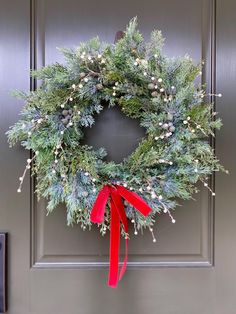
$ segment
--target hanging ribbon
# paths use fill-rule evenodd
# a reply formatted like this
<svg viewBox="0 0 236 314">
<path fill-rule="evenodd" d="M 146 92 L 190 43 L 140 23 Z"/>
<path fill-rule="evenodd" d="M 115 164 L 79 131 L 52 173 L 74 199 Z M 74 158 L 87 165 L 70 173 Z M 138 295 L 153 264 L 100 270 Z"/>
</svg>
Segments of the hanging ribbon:
<svg viewBox="0 0 236 314">
<path fill-rule="evenodd" d="M 123 198 L 142 214 L 146 217 L 152 210 L 149 206 L 140 196 L 133 192 L 127 189 L 122 186 L 116 185 L 105 185 L 101 190 L 98 195 L 92 209 L 90 216 L 90 220 L 94 223 L 102 223 L 104 219 L 105 208 L 109 198 L 110 200 L 111 215 L 110 236 L 110 261 L 108 283 L 109 286 L 114 288 L 117 286 L 118 282 L 123 276 L 125 272 L 127 264 L 128 256 L 128 238 L 125 239 L 125 255 L 123 263 L 119 275 L 119 262 L 120 240 L 120 223 L 122 223 L 125 233 L 129 234 L 128 233 L 128 222 L 125 211 L 123 202 Z"/>
</svg>

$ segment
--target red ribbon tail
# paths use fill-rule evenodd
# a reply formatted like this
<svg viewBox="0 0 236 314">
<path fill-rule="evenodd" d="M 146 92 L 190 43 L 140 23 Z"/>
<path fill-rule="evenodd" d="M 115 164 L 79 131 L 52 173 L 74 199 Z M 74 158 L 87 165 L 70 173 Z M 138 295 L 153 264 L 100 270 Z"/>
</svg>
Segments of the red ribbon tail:
<svg viewBox="0 0 236 314">
<path fill-rule="evenodd" d="M 126 238 L 125 241 L 125 255 L 122 266 L 120 271 L 119 280 L 121 280 L 125 272 L 127 267 L 128 257 L 128 238 Z"/>
<path fill-rule="evenodd" d="M 121 223 L 122 223 L 125 233 L 128 234 L 128 222 L 124 207 L 124 205 L 120 195 L 119 194 L 116 188 L 113 188 L 111 197 L 112 197 L 118 215 Z M 125 255 L 120 272 L 119 279 L 120 280 L 121 280 L 125 272 L 127 266 L 128 256 L 128 240 L 126 237 L 125 242 Z"/>
<path fill-rule="evenodd" d="M 111 222 L 110 229 L 111 227 L 110 234 L 110 261 L 109 272 L 108 285 L 113 288 L 116 288 L 118 283 L 119 265 L 119 259 L 120 239 L 120 220 L 113 199 L 111 199 Z"/>
</svg>

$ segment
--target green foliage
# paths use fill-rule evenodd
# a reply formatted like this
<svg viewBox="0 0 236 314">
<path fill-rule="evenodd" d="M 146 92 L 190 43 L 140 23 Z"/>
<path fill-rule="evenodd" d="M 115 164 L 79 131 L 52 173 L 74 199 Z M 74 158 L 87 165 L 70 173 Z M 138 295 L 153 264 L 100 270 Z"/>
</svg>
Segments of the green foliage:
<svg viewBox="0 0 236 314">
<path fill-rule="evenodd" d="M 127 204 L 126 211 L 128 217 L 135 220 L 138 229 L 150 226 L 154 223 L 155 214 L 167 209 L 173 209 L 176 205 L 175 198 L 189 199 L 196 190 L 195 183 L 200 180 L 204 181 L 214 171 L 223 170 L 215 156 L 213 150 L 208 141 L 208 135 L 214 135 L 214 129 L 221 127 L 221 121 L 212 115 L 213 105 L 203 102 L 204 92 L 196 87 L 196 78 L 200 75 L 201 65 L 195 65 L 192 59 L 187 56 L 182 58 L 170 59 L 164 56 L 162 52 L 164 40 L 160 31 L 152 31 L 149 43 L 145 44 L 142 36 L 137 29 L 137 19 L 135 18 L 129 22 L 124 37 L 115 44 L 102 44 L 97 37 L 81 45 L 75 50 L 65 48 L 61 49 L 66 61 L 65 65 L 56 63 L 32 72 L 33 76 L 40 81 L 41 85 L 37 90 L 29 93 L 16 92 L 16 96 L 20 97 L 26 102 L 19 121 L 7 132 L 11 146 L 20 140 L 22 145 L 35 153 L 33 168 L 33 172 L 37 177 L 37 195 L 48 198 L 48 213 L 63 201 L 67 207 L 67 224 L 80 223 L 83 229 L 91 226 L 89 214 L 98 192 L 104 184 L 122 184 L 140 194 L 153 208 L 153 212 L 145 219 Z M 119 105 L 125 115 L 140 120 L 140 125 L 145 128 L 147 134 L 133 153 L 120 164 L 103 161 L 106 153 L 103 148 L 96 151 L 92 148 L 82 144 L 83 128 L 92 126 L 95 122 L 94 116 L 103 109 L 104 102 L 111 106 Z M 109 228 L 110 218 L 108 209 L 105 224 Z"/>
</svg>

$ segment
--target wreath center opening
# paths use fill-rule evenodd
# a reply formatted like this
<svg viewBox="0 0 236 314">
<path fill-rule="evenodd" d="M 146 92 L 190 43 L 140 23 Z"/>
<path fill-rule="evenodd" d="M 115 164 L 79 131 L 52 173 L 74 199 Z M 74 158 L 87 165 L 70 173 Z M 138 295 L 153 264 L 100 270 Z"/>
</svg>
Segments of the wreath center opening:
<svg viewBox="0 0 236 314">
<path fill-rule="evenodd" d="M 95 124 L 90 128 L 84 128 L 84 138 L 83 143 L 93 147 L 95 149 L 99 149 L 100 147 L 104 147 L 108 155 L 105 158 L 106 161 L 113 161 L 117 163 L 122 162 L 124 158 L 129 156 L 136 148 L 139 144 L 145 135 L 145 129 L 139 125 L 139 120 L 128 117 L 122 112 L 119 106 L 108 107 L 108 105 L 104 105 L 104 108 L 101 113 L 95 115 Z"/>
</svg>

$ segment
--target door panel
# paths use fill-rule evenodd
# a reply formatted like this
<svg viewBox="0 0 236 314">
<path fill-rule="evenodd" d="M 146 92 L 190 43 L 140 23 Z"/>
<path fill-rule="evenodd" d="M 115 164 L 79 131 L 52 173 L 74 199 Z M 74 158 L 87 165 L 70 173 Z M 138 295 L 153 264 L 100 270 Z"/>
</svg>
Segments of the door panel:
<svg viewBox="0 0 236 314">
<path fill-rule="evenodd" d="M 133 314 L 153 313 L 168 314 L 235 314 L 234 299 L 236 281 L 234 264 L 236 255 L 232 249 L 235 235 L 233 203 L 233 187 L 235 176 L 233 170 L 230 176 L 218 175 L 211 179 L 212 187 L 216 186 L 216 200 L 212 199 L 206 190 L 199 186 L 200 192 L 195 197 L 196 201 L 185 202 L 174 213 L 176 224 L 172 224 L 165 215 L 160 215 L 154 229 L 158 241 L 154 244 L 148 231 L 137 237 L 131 235 L 129 250 L 129 267 L 117 290 L 106 287 L 109 235 L 102 238 L 96 228 L 91 231 L 82 231 L 79 226 L 66 227 L 66 208 L 62 205 L 46 218 L 46 200 L 36 201 L 33 191 L 34 183 L 28 176 L 21 194 L 16 194 L 17 181 L 28 155 L 22 148 L 8 149 L 4 132 L 15 121 L 22 103 L 10 97 L 7 92 L 13 88 L 28 90 L 36 86 L 36 82 L 29 80 L 29 68 L 38 68 L 48 63 L 64 60 L 55 47 L 73 47 L 86 40 L 97 35 L 104 41 L 113 42 L 116 31 L 122 29 L 133 16 L 138 16 L 140 29 L 146 38 L 154 27 L 161 29 L 166 40 L 165 53 L 170 56 L 179 56 L 188 52 L 193 58 L 206 60 L 203 79 L 208 85 L 209 92 L 216 88 L 225 96 L 215 104 L 224 120 L 225 127 L 216 137 L 215 143 L 218 155 L 226 166 L 233 169 L 234 152 L 231 140 L 235 110 L 232 94 L 235 73 L 230 70 L 235 63 L 235 57 L 232 53 L 235 37 L 232 26 L 235 20 L 234 14 L 236 5 L 232 0 L 217 0 L 217 12 L 214 0 L 144 1 L 128 1 L 110 2 L 106 0 L 85 2 L 72 0 L 21 0 L 14 4 L 4 0 L 0 14 L 0 80 L 1 172 L 0 191 L 1 195 L 0 226 L 1 231 L 8 231 L 10 236 L 9 277 L 9 314 L 16 314 L 65 314 L 122 313 Z M 108 132 L 104 132 L 104 123 L 96 123 L 96 132 L 88 132 L 89 142 L 98 143 L 98 134 L 109 147 L 112 156 L 118 158 L 116 153 L 118 149 L 124 157 L 143 135 L 138 126 L 109 109 L 106 114 Z M 108 122 L 115 118 L 126 132 L 117 133 L 117 125 Z"/>
<path fill-rule="evenodd" d="M 146 39 L 154 27 L 161 28 L 166 39 L 166 53 L 170 55 L 183 55 L 187 51 L 199 61 L 202 57 L 206 62 L 206 69 L 210 67 L 211 61 L 211 56 L 208 52 L 209 35 L 211 31 L 211 24 L 208 19 L 211 13 L 209 0 L 201 3 L 182 0 L 177 2 L 167 1 L 160 6 L 154 1 L 147 1 L 147 8 L 143 11 L 143 3 L 129 2 L 128 7 L 125 2 L 114 3 L 108 15 L 107 8 L 107 0 L 100 1 L 96 15 L 91 16 L 96 2 L 86 3 L 77 3 L 73 0 L 67 1 L 52 1 L 40 1 L 35 9 L 35 17 L 37 21 L 36 38 L 44 38 L 39 45 L 36 41 L 37 58 L 43 61 L 42 65 L 57 61 L 63 62 L 62 56 L 54 47 L 71 47 L 98 34 L 101 40 L 113 42 L 116 31 L 125 26 L 133 15 L 138 15 L 140 28 Z M 143 236 L 138 238 L 133 236 L 130 242 L 129 259 L 129 264 L 133 266 L 210 266 L 212 262 L 212 203 L 207 191 L 202 190 L 196 197 L 197 202 L 185 202 L 182 207 L 177 210 L 175 216 L 178 222 L 174 226 L 165 215 L 159 217 L 155 232 L 158 238 L 158 244 L 153 244 L 151 234 L 145 232 Z M 32 259 L 33 267 L 72 267 L 91 266 L 98 267 L 107 265 L 109 242 L 109 235 L 104 239 L 99 236 L 99 229 L 92 232 L 83 232 L 79 227 L 67 228 L 65 222 L 66 211 L 63 205 L 54 213 L 50 217 L 46 217 L 46 202 L 42 201 L 38 203 L 34 203 L 32 208 L 34 216 L 32 223 L 33 236 Z M 140 130 L 128 120 L 117 116 L 118 123 L 122 123 L 122 129 L 127 128 L 129 132 L 118 134 L 115 123 L 108 122 L 114 118 L 114 109 L 109 109 L 105 114 L 107 118 L 106 121 L 99 119 L 96 124 L 96 132 L 86 132 L 90 143 L 97 143 L 102 136 L 103 143 L 114 143 L 108 147 L 111 154 L 116 157 L 116 150 L 125 156 L 131 141 L 135 143 L 135 139 L 128 136 L 133 134 L 140 138 Z M 165 12 L 169 12 L 170 16 L 176 22 L 175 27 L 169 25 L 169 19 L 164 19 Z M 183 17 L 183 10 L 189 10 L 189 15 Z M 117 14 L 121 8 L 127 8 L 121 15 Z M 208 83 L 211 84 L 211 78 L 206 71 Z M 113 139 L 110 138 L 110 134 L 114 134 Z M 135 12 L 132 10 L 135 3 Z M 36 58 L 36 65 L 39 65 Z"/>
</svg>

